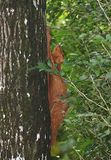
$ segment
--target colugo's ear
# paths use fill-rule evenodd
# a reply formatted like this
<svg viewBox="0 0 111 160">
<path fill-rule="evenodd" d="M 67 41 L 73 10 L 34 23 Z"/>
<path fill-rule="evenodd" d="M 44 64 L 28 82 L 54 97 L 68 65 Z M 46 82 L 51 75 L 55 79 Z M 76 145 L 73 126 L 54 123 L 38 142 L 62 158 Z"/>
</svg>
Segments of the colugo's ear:
<svg viewBox="0 0 111 160">
<path fill-rule="evenodd" d="M 60 45 L 59 44 L 57 45 L 56 46 L 53 51 L 52 55 L 54 62 L 54 63 L 59 64 L 63 63 L 64 59 L 64 58 L 63 54 L 64 56 L 62 49 Z"/>
<path fill-rule="evenodd" d="M 53 51 L 53 55 L 56 56 L 59 54 L 62 54 L 63 56 L 63 52 L 61 46 L 58 44 L 57 44 L 54 49 Z"/>
</svg>

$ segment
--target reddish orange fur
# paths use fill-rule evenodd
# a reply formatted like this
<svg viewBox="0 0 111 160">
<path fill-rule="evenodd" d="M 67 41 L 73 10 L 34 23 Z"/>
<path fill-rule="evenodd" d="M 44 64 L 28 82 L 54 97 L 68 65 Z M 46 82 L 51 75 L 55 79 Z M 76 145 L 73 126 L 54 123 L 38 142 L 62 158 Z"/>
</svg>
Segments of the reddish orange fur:
<svg viewBox="0 0 111 160">
<path fill-rule="evenodd" d="M 53 105 L 53 106 L 51 110 L 51 127 L 52 131 L 51 138 L 51 145 L 55 144 L 56 143 L 56 139 L 58 132 L 58 130 L 60 126 L 64 119 L 64 117 L 67 111 L 67 106 L 65 102 L 60 100 L 56 101 Z"/>
<path fill-rule="evenodd" d="M 49 95 L 49 107 L 52 108 L 53 104 L 57 101 L 59 101 L 57 100 L 61 98 L 60 97 L 65 95 L 67 91 L 66 85 L 65 84 L 63 78 L 60 77 L 60 75 L 56 75 L 52 74 L 53 75 L 49 75 L 49 91 L 48 89 Z"/>
<path fill-rule="evenodd" d="M 64 101 L 60 99 L 60 97 L 65 95 L 67 91 L 67 88 L 62 77 L 59 75 L 52 74 L 48 74 L 48 90 L 49 106 L 51 117 L 51 145 L 52 145 L 56 143 L 56 139 L 58 132 L 58 130 L 60 126 L 63 121 L 67 110 L 67 106 L 65 102 Z M 48 42 L 47 47 L 48 45 L 48 57 L 50 60 L 52 64 L 52 70 L 54 70 L 55 69 L 54 64 L 57 64 L 57 68 L 59 72 L 61 69 L 61 64 L 63 63 L 64 59 L 62 50 L 60 46 L 61 45 L 56 45 L 56 48 L 55 46 L 54 50 L 52 54 L 50 48 L 50 44 L 51 38 L 50 33 L 51 32 L 47 31 L 47 38 Z"/>
</svg>

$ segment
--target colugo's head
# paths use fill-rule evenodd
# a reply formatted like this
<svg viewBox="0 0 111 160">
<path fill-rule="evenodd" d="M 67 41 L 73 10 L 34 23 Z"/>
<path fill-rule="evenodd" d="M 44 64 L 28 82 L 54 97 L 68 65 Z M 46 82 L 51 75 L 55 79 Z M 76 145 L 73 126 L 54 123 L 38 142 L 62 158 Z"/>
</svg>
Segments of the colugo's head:
<svg viewBox="0 0 111 160">
<path fill-rule="evenodd" d="M 55 64 L 59 64 L 63 63 L 64 59 L 64 57 L 63 52 L 60 45 L 59 44 L 55 46 L 57 47 L 55 47 L 53 52 L 52 55 L 53 59 Z"/>
</svg>

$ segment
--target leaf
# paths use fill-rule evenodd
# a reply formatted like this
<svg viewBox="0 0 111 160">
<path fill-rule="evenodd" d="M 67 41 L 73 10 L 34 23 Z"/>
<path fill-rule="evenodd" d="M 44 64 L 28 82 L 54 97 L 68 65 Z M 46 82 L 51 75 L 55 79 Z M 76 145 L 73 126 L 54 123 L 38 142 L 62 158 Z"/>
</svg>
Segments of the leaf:
<svg viewBox="0 0 111 160">
<path fill-rule="evenodd" d="M 106 40 L 110 42 L 111 42 L 111 35 L 109 34 L 106 35 Z"/>
<path fill-rule="evenodd" d="M 60 152 L 60 148 L 58 144 L 56 144 L 52 146 L 51 149 L 51 156 L 57 156 Z"/>
<path fill-rule="evenodd" d="M 28 72 L 38 69 L 38 68 L 39 67 L 35 66 L 30 68 L 29 67 Z"/>
<path fill-rule="evenodd" d="M 108 72 L 105 77 L 106 79 L 107 80 L 111 80 L 111 72 Z"/>
<path fill-rule="evenodd" d="M 49 67 L 52 67 L 52 63 L 51 63 L 50 59 L 48 59 L 47 64 Z"/>
<path fill-rule="evenodd" d="M 81 77 L 80 75 L 80 80 L 82 81 L 87 79 L 88 77 L 86 75 L 82 75 Z"/>
<path fill-rule="evenodd" d="M 94 38 L 94 39 L 96 42 L 100 42 L 105 41 L 104 37 L 100 35 L 96 35 Z"/>
<path fill-rule="evenodd" d="M 79 35 L 79 39 L 83 39 L 88 35 L 85 33 L 81 33 L 83 34 Z"/>
</svg>

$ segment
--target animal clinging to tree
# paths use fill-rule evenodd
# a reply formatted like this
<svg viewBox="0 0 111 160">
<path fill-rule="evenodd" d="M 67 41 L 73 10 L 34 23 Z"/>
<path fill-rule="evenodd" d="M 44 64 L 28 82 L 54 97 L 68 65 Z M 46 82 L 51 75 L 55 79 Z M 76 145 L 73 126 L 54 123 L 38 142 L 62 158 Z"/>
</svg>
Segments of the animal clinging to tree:
<svg viewBox="0 0 111 160">
<path fill-rule="evenodd" d="M 67 105 L 62 99 L 61 101 L 61 96 L 64 96 L 66 94 L 67 90 L 67 88 L 63 78 L 59 75 L 61 74 L 55 74 L 51 73 L 53 74 L 48 74 L 48 92 L 49 106 L 51 118 L 51 145 L 55 144 L 56 143 L 57 133 L 58 135 L 58 130 L 60 126 L 64 119 L 64 117 L 67 111 Z M 48 55 L 48 59 L 50 59 L 51 63 L 52 72 L 55 69 L 57 69 L 59 73 L 61 70 L 61 65 L 63 62 L 64 61 L 63 52 L 60 45 L 56 45 L 56 46 L 51 54 L 51 52 L 50 48 L 51 36 L 49 30 L 47 30 L 47 43 Z"/>
</svg>

